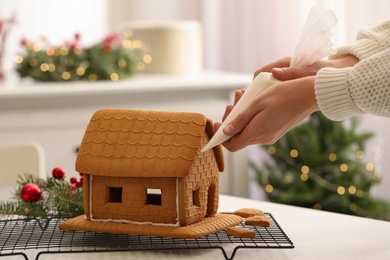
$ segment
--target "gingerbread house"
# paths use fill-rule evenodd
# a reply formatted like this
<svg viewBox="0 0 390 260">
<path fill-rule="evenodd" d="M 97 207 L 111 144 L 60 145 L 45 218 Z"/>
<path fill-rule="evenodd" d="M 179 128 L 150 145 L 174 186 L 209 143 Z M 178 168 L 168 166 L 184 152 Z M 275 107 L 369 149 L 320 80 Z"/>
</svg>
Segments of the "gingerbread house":
<svg viewBox="0 0 390 260">
<path fill-rule="evenodd" d="M 212 216 L 217 212 L 219 195 L 219 173 L 224 168 L 223 155 L 220 145 L 204 153 L 200 152 L 201 148 L 207 143 L 214 132 L 212 122 L 203 115 L 195 113 L 117 109 L 104 109 L 96 112 L 91 119 L 86 131 L 79 150 L 76 162 L 76 171 L 84 174 L 84 205 L 86 217 L 94 221 L 117 221 L 123 223 L 149 223 L 165 225 L 184 226 L 197 222 L 208 216 Z"/>
</svg>

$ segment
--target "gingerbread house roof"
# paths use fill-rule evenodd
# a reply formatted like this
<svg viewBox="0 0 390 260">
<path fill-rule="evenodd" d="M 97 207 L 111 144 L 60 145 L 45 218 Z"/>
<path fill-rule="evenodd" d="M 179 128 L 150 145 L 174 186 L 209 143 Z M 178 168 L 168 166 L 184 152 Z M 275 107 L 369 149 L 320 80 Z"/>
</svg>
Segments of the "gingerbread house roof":
<svg viewBox="0 0 390 260">
<path fill-rule="evenodd" d="M 188 174 L 195 158 L 201 155 L 200 149 L 202 138 L 205 133 L 210 137 L 215 133 L 211 120 L 201 114 L 195 113 L 136 110 L 122 109 L 103 109 L 95 112 L 87 128 L 79 150 L 76 162 L 76 171 L 96 175 L 107 176 L 158 177 L 182 177 Z M 223 172 L 223 156 L 221 147 L 217 146 L 214 150 L 219 169 Z"/>
</svg>

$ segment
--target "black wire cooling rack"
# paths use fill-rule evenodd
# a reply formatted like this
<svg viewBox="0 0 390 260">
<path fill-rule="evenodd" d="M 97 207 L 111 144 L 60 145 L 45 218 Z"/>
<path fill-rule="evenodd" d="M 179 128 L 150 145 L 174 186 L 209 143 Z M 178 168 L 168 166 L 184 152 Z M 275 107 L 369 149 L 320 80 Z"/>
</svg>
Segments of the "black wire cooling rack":
<svg viewBox="0 0 390 260">
<path fill-rule="evenodd" d="M 283 249 L 295 247 L 288 237 L 271 214 L 264 213 L 273 219 L 273 224 L 269 227 L 246 226 L 242 223 L 241 225 L 256 232 L 256 238 L 237 238 L 227 235 L 224 230 L 201 238 L 195 239 L 178 239 L 158 237 L 91 232 L 71 231 L 63 231 L 58 229 L 58 225 L 65 219 L 60 218 L 42 219 L 14 219 L 0 220 L 0 257 L 4 256 L 19 255 L 28 260 L 27 251 L 33 249 L 37 252 L 35 259 L 39 259 L 42 254 L 77 253 L 100 252 L 127 251 L 156 250 L 215 249 L 220 249 L 226 259 L 233 259 L 238 249 L 255 248 L 261 249 L 272 248 L 278 248 Z M 223 246 L 227 244 L 234 244 L 234 249 L 229 257 L 227 252 Z"/>
</svg>

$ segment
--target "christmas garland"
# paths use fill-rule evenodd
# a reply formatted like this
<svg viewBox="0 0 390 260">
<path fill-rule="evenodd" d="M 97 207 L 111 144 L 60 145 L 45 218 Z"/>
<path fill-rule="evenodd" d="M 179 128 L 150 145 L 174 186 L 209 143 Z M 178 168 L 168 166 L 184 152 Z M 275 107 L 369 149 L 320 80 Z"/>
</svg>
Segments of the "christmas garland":
<svg viewBox="0 0 390 260">
<path fill-rule="evenodd" d="M 137 69 L 142 69 L 145 64 L 143 63 L 144 51 L 142 42 L 135 40 L 129 40 L 132 34 L 131 30 L 123 34 L 115 33 L 107 36 L 103 40 L 88 48 L 81 47 L 80 42 L 81 35 L 76 33 L 73 40 L 65 43 L 59 46 L 48 46 L 46 38 L 41 37 L 39 41 L 34 43 L 22 38 L 21 44 L 25 50 L 25 55 L 16 55 L 15 60 L 17 64 L 16 72 L 22 77 L 30 77 L 39 81 L 64 81 L 87 80 L 91 81 L 100 80 L 110 80 L 114 81 L 132 76 Z"/>
<path fill-rule="evenodd" d="M 61 167 L 55 167 L 52 172 L 52 176 L 45 179 L 29 174 L 24 174 L 23 176 L 19 176 L 18 185 L 13 197 L 11 200 L 4 202 L 0 202 L 0 214 L 1 218 L 7 218 L 12 215 L 23 216 L 27 218 L 72 217 L 81 215 L 84 213 L 83 202 L 83 189 L 82 189 L 84 177 L 80 173 L 80 178 L 72 177 L 69 182 L 65 180 L 65 170 Z"/>
</svg>

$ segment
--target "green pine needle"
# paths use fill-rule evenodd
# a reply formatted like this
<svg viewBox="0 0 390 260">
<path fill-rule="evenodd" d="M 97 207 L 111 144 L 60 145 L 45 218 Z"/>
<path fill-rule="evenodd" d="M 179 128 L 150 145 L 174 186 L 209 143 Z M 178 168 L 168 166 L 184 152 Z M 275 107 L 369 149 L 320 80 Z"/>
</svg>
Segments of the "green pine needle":
<svg viewBox="0 0 390 260">
<path fill-rule="evenodd" d="M 69 188 L 70 183 L 64 180 L 59 180 L 49 177 L 45 180 L 27 173 L 26 174 L 19 176 L 18 185 L 13 197 L 10 201 L 0 202 L 0 218 L 6 218 L 12 215 L 21 216 L 28 218 L 68 217 L 75 217 L 84 213 L 83 202 L 83 192 L 82 188 Z M 35 202 L 25 202 L 21 197 L 21 192 L 24 186 L 29 183 L 34 183 L 38 185 L 42 191 L 41 199 Z"/>
</svg>

